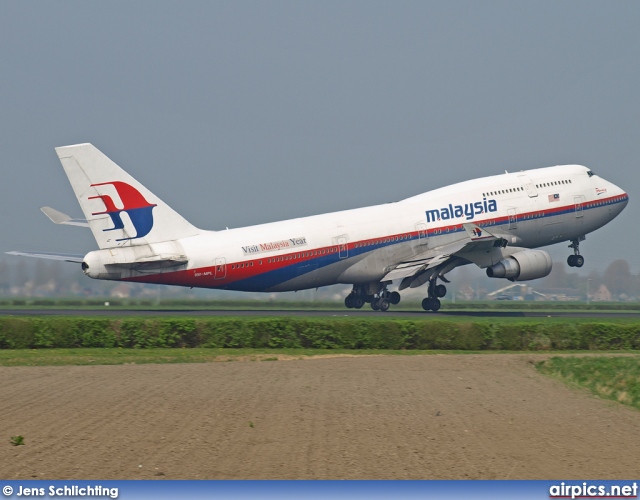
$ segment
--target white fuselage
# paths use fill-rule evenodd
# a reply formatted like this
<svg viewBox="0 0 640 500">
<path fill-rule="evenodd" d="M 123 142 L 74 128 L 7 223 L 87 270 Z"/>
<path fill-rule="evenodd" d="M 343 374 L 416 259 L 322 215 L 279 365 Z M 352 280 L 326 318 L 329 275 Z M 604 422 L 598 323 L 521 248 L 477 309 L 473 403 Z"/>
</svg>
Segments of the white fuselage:
<svg viewBox="0 0 640 500">
<path fill-rule="evenodd" d="M 471 252 L 464 256 L 466 263 L 472 262 L 485 269 L 516 250 L 539 247 L 578 238 L 601 227 L 618 215 L 628 203 L 628 196 L 622 189 L 592 173 L 584 166 L 570 165 L 531 170 L 482 178 L 440 188 L 398 202 L 217 232 L 204 231 L 200 234 L 170 242 L 171 252 L 186 255 L 188 262 L 160 271 L 142 268 L 122 268 L 116 275 L 94 277 L 142 282 L 249 291 L 281 291 L 306 289 L 338 283 L 363 284 L 379 281 L 399 264 L 418 257 L 426 258 L 438 256 L 447 246 L 469 239 L 462 224 L 472 223 L 505 240 L 508 246 L 489 251 Z M 152 245 L 154 253 L 162 253 L 163 243 Z"/>
</svg>

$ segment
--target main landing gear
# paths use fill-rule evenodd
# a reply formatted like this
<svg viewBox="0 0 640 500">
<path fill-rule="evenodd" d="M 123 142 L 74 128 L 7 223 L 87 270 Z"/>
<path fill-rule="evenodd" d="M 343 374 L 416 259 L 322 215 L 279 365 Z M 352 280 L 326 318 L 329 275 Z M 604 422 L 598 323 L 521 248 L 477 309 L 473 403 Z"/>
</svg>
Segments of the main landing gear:
<svg viewBox="0 0 640 500">
<path fill-rule="evenodd" d="M 350 308 L 360 309 L 368 302 L 373 310 L 385 312 L 389 309 L 391 305 L 396 305 L 401 301 L 401 296 L 397 291 L 389 292 L 386 285 L 381 283 L 372 283 L 364 285 L 356 285 L 345 299 L 345 307 Z M 423 310 L 436 312 L 440 309 L 441 303 L 439 299 L 445 297 L 447 293 L 447 289 L 445 285 L 441 284 L 437 284 L 438 277 L 433 277 L 429 279 L 428 292 L 428 297 L 422 301 Z M 440 278 L 444 281 L 448 283 L 444 278 Z"/>
<path fill-rule="evenodd" d="M 574 267 L 581 268 L 584 264 L 584 257 L 580 255 L 579 250 L 579 243 L 585 239 L 584 236 L 577 239 L 571 240 L 573 242 L 568 246 L 574 250 L 574 255 L 570 255 L 567 260 L 567 262 L 570 267 Z"/>
<path fill-rule="evenodd" d="M 400 302 L 401 298 L 400 294 L 395 291 L 390 293 L 385 286 L 382 286 L 379 291 L 374 294 L 367 293 L 367 290 L 363 287 L 354 287 L 353 290 L 345 299 L 345 306 L 348 308 L 352 308 L 361 309 L 365 303 L 370 303 L 371 307 L 374 311 L 380 311 L 384 312 L 388 310 L 391 305 L 396 305 Z"/>
<path fill-rule="evenodd" d="M 429 280 L 428 293 L 428 297 L 422 301 L 422 308 L 427 311 L 431 311 L 436 312 L 440 309 L 441 303 L 439 299 L 445 296 L 447 292 L 446 286 L 442 284 L 438 285 L 436 284 L 437 278 L 433 278 Z"/>
</svg>

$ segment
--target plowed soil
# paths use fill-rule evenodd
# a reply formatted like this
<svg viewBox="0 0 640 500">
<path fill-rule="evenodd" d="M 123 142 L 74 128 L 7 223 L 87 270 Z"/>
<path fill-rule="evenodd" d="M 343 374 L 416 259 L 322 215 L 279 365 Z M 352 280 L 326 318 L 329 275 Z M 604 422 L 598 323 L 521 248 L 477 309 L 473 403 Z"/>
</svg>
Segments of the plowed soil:
<svg viewBox="0 0 640 500">
<path fill-rule="evenodd" d="M 616 479 L 637 477 L 640 464 L 640 412 L 595 398 L 536 373 L 532 355 L 491 354 L 479 355 L 388 356 L 319 358 L 297 360 L 221 362 L 204 364 L 0 368 L 0 478 L 7 479 L 406 479 Z M 25 446 L 11 446 L 10 436 L 24 435 Z"/>
</svg>

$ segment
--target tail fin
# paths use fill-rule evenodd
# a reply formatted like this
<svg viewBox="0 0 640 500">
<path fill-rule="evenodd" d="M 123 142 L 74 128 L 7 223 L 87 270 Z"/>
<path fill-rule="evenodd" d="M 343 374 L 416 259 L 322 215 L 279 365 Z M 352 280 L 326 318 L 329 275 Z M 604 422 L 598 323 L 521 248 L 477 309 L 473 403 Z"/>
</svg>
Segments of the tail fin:
<svg viewBox="0 0 640 500">
<path fill-rule="evenodd" d="M 90 143 L 55 148 L 57 153 L 100 249 L 158 243 L 196 235 L 201 231 L 193 226 Z"/>
</svg>

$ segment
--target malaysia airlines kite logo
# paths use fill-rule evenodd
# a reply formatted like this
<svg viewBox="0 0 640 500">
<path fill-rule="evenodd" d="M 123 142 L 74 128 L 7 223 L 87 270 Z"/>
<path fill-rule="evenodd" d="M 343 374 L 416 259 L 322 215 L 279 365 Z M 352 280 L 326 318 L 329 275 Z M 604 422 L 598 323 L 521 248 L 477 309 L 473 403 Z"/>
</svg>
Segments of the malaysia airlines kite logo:
<svg viewBox="0 0 640 500">
<path fill-rule="evenodd" d="M 100 195 L 87 198 L 90 199 L 99 199 L 104 203 L 106 210 L 102 212 L 91 213 L 97 215 L 108 214 L 114 224 L 114 228 L 104 229 L 103 231 L 122 230 L 126 229 L 121 216 L 123 212 L 127 214 L 136 231 L 135 236 L 117 239 L 116 241 L 122 241 L 135 239 L 144 237 L 150 232 L 154 225 L 152 211 L 157 205 L 149 203 L 139 191 L 128 184 L 118 181 L 104 183 L 92 184 L 91 187 L 110 185 L 114 187 L 121 201 L 122 208 L 117 208 L 111 196 L 107 195 Z"/>
<path fill-rule="evenodd" d="M 476 227 L 475 227 L 472 232 L 473 235 L 478 238 L 482 237 L 483 232 L 482 231 L 480 228 Z"/>
</svg>

